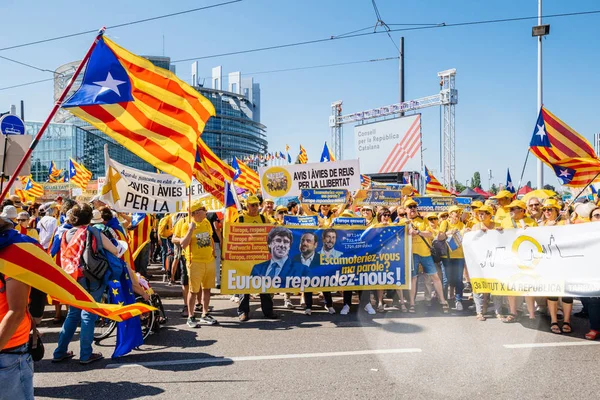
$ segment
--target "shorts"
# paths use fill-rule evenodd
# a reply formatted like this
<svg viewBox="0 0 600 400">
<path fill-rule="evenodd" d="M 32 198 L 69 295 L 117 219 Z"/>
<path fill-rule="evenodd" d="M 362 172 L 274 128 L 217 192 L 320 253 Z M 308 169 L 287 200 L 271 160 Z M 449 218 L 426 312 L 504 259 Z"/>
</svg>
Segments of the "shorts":
<svg viewBox="0 0 600 400">
<path fill-rule="evenodd" d="M 216 264 L 215 260 L 207 262 L 202 262 L 194 261 L 188 266 L 189 286 L 189 291 L 192 293 L 198 293 L 202 289 L 211 289 L 215 287 L 216 268 Z"/>
<path fill-rule="evenodd" d="M 419 264 L 421 264 L 425 273 L 429 275 L 433 275 L 437 274 L 437 269 L 435 265 L 431 256 L 426 256 L 426 257 L 415 254 L 413 254 L 413 263 L 411 271 L 412 277 L 413 278 L 417 277 Z"/>
<path fill-rule="evenodd" d="M 188 269 L 187 271 L 186 263 L 185 259 L 183 257 L 179 257 L 179 261 L 178 263 L 180 272 L 181 280 L 181 285 L 186 286 L 188 286 L 189 282 Z"/>
<path fill-rule="evenodd" d="M 33 318 L 42 318 L 44 311 L 47 299 L 47 295 L 39 290 L 32 287 L 30 292 L 30 296 L 29 311 Z"/>
</svg>

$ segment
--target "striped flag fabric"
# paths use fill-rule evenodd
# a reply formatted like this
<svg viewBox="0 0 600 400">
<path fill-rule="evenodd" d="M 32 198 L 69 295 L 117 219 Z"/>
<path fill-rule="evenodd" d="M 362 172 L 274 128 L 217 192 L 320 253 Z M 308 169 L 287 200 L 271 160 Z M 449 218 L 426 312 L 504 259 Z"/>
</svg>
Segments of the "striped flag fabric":
<svg viewBox="0 0 600 400">
<path fill-rule="evenodd" d="M 371 178 L 367 175 L 361 174 L 360 179 L 362 189 L 363 188 L 371 188 Z"/>
<path fill-rule="evenodd" d="M 42 197 L 44 194 L 44 189 L 42 185 L 36 182 L 35 182 L 30 176 L 26 178 L 26 181 L 24 189 L 25 192 L 32 197 L 37 198 Z"/>
<path fill-rule="evenodd" d="M 301 164 L 305 164 L 308 162 L 308 158 L 307 153 L 305 149 L 301 144 L 300 147 L 300 152 L 298 158 L 298 162 Z"/>
<path fill-rule="evenodd" d="M 92 177 L 92 173 L 88 170 L 81 164 L 78 163 L 71 158 L 69 161 L 69 181 L 76 185 L 82 189 L 86 189 L 88 183 Z"/>
<path fill-rule="evenodd" d="M 104 304 L 96 303 L 88 292 L 82 287 L 69 275 L 54 263 L 51 256 L 44 251 L 34 240 L 11 229 L 0 233 L 0 273 L 13 278 L 38 289 L 64 304 L 68 304 L 77 307 L 106 318 L 120 322 L 141 314 L 155 310 L 153 307 L 140 303 L 123 306 L 115 304 Z"/>
<path fill-rule="evenodd" d="M 444 196 L 451 196 L 451 193 L 431 174 L 425 165 L 425 172 L 424 170 L 426 186 L 425 190 L 426 194 L 436 194 Z"/>
<path fill-rule="evenodd" d="M 63 170 L 57 168 L 53 160 L 50 162 L 49 171 L 49 181 L 52 182 L 57 182 L 59 177 L 63 174 Z"/>
<path fill-rule="evenodd" d="M 335 158 L 328 147 L 327 142 L 325 142 L 323 150 L 321 156 L 320 162 L 330 162 L 335 161 Z"/>
<path fill-rule="evenodd" d="M 401 171 L 408 161 L 414 157 L 419 149 L 421 144 L 421 117 L 419 113 L 414 121 L 400 142 L 396 144 L 380 168 L 379 173 L 397 172 Z"/>
<path fill-rule="evenodd" d="M 135 260 L 141 252 L 145 245 L 150 242 L 151 227 L 152 221 L 149 215 L 142 213 L 135 213 L 132 217 L 131 225 L 128 227 L 129 249 L 133 260 Z"/>
<path fill-rule="evenodd" d="M 234 170 L 217 156 L 214 153 L 204 142 L 200 137 L 197 144 L 197 152 L 194 173 L 196 178 L 203 186 L 206 191 L 223 203 L 224 183 L 227 180 L 233 180 L 235 174 Z"/>
<path fill-rule="evenodd" d="M 19 196 L 21 202 L 25 203 L 29 201 L 33 202 L 35 199 L 35 197 L 34 197 L 24 190 L 22 189 L 16 189 L 15 191 L 15 195 Z"/>
<path fill-rule="evenodd" d="M 101 37 L 93 51 L 88 62 L 81 86 L 62 106 L 70 112 L 102 131 L 129 150 L 155 167 L 178 178 L 187 184 L 191 184 L 195 161 L 198 140 L 209 118 L 215 115 L 215 109 L 211 102 L 171 72 L 155 66 L 149 61 L 131 53 L 105 37 Z"/>
<path fill-rule="evenodd" d="M 235 173 L 233 177 L 233 180 L 239 187 L 244 188 L 252 192 L 256 192 L 260 186 L 260 179 L 258 174 L 252 169 L 236 157 L 233 158 L 232 168 L 234 169 Z"/>
<path fill-rule="evenodd" d="M 224 203 L 224 222 L 233 222 L 237 220 L 239 215 L 239 209 L 241 209 L 240 205 L 238 201 L 234 183 L 229 181 L 225 181 L 224 190 Z"/>
<path fill-rule="evenodd" d="M 592 182 L 600 172 L 600 161 L 595 153 L 593 148 L 587 140 L 545 108 L 541 107 L 530 144 L 530 151 L 553 170 L 563 185 L 573 187 L 582 187 Z"/>
</svg>

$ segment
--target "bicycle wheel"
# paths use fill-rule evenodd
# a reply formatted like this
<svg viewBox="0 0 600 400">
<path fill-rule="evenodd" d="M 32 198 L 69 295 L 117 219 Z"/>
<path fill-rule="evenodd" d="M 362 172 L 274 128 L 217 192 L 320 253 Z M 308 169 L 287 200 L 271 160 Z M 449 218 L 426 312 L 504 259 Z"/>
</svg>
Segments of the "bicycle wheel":
<svg viewBox="0 0 600 400">
<path fill-rule="evenodd" d="M 146 338 L 152 334 L 154 324 L 156 324 L 155 313 L 151 311 L 151 312 L 142 313 L 139 317 L 140 317 L 142 332 L 143 339 L 146 340 Z M 136 297 L 136 302 L 152 305 L 150 301 L 146 301 L 140 296 Z"/>
<path fill-rule="evenodd" d="M 94 340 L 97 344 L 102 340 L 108 337 L 113 333 L 116 328 L 117 323 L 116 321 L 101 317 L 98 317 L 95 323 L 94 334 Z M 109 303 L 108 298 L 108 294 L 104 293 L 100 302 L 105 304 Z"/>
<path fill-rule="evenodd" d="M 162 325 L 166 323 L 168 319 L 165 312 L 160 296 L 156 293 L 154 293 L 151 298 L 153 306 L 159 310 L 155 312 L 156 316 L 156 319 L 158 323 L 153 330 L 158 331 L 160 329 L 160 325 Z"/>
</svg>

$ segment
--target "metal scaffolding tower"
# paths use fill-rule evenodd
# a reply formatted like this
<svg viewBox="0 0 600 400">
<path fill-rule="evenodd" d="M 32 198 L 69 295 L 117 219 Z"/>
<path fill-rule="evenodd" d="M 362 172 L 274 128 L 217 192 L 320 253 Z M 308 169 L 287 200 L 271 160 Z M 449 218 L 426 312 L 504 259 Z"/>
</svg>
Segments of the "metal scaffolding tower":
<svg viewBox="0 0 600 400">
<path fill-rule="evenodd" d="M 440 80 L 440 92 L 434 95 L 381 107 L 345 115 L 342 115 L 342 101 L 337 101 L 331 104 L 331 115 L 329 119 L 329 123 L 331 130 L 331 142 L 336 159 L 343 160 L 342 131 L 342 125 L 350 123 L 365 122 L 377 118 L 388 116 L 398 116 L 404 113 L 434 106 L 442 106 L 442 135 L 443 183 L 447 188 L 455 188 L 455 106 L 458 102 L 458 94 L 455 84 L 456 68 L 437 73 Z"/>
</svg>

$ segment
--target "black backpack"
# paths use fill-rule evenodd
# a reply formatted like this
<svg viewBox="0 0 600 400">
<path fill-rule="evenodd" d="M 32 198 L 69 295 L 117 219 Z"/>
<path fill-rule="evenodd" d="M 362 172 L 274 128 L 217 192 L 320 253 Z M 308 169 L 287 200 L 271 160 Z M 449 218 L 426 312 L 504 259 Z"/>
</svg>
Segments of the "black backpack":
<svg viewBox="0 0 600 400">
<path fill-rule="evenodd" d="M 88 227 L 86 235 L 86 244 L 81 257 L 81 264 L 84 277 L 91 282 L 98 282 L 102 281 L 109 267 L 109 264 L 107 259 L 103 252 L 102 240 L 100 231 L 99 230 Z M 96 249 L 94 249 L 94 238 L 96 245 Z"/>
</svg>

